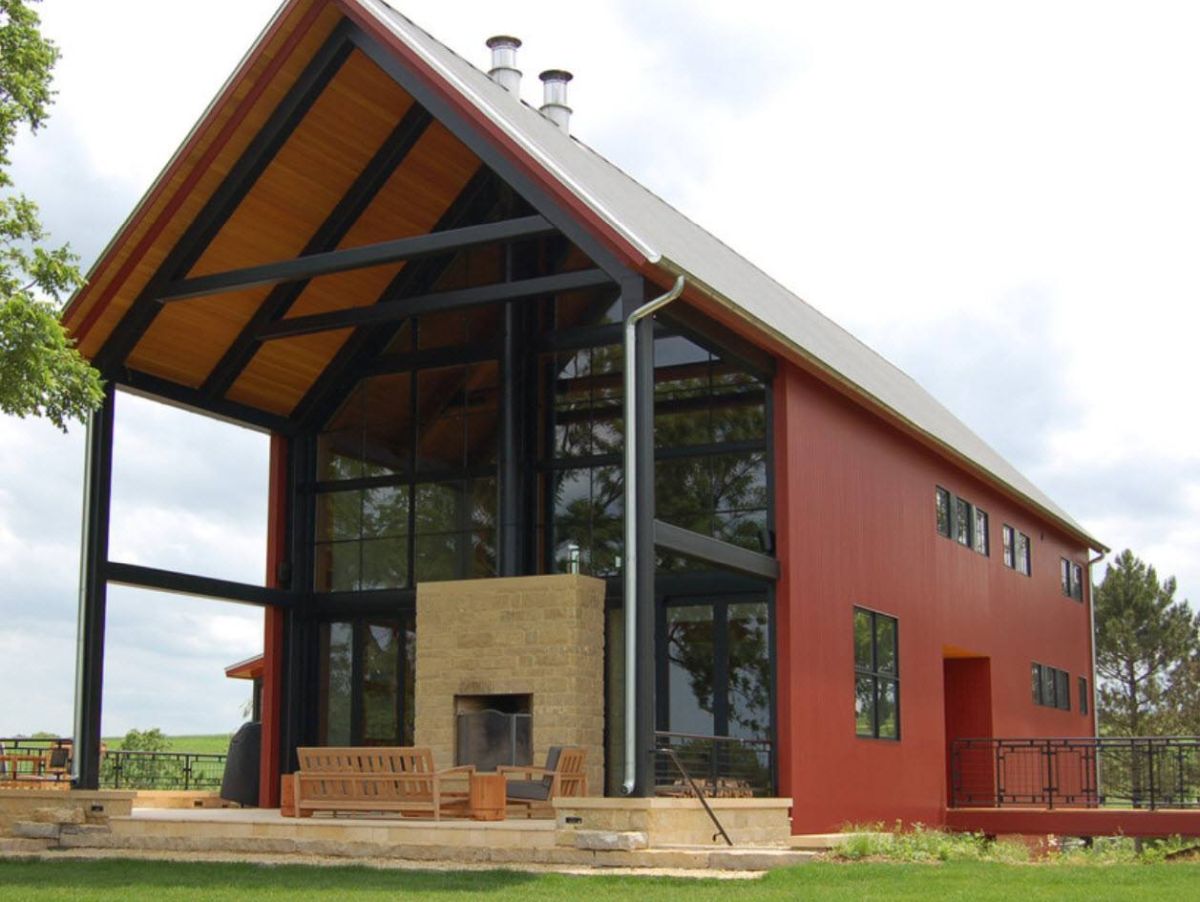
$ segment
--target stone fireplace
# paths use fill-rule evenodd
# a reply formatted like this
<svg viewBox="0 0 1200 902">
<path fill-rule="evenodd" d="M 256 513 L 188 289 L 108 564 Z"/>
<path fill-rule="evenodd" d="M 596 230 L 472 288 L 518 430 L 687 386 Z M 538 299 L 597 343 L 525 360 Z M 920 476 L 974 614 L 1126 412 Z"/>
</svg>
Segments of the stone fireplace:
<svg viewBox="0 0 1200 902">
<path fill-rule="evenodd" d="M 543 766 L 550 745 L 585 747 L 590 795 L 602 795 L 604 766 L 604 582 L 593 577 L 566 575 L 428 583 L 417 586 L 414 743 L 431 748 L 438 768 L 456 764 L 460 714 L 487 708 L 489 697 L 503 709 L 519 699 L 518 711 L 528 712 L 532 729 L 532 765 Z"/>
</svg>

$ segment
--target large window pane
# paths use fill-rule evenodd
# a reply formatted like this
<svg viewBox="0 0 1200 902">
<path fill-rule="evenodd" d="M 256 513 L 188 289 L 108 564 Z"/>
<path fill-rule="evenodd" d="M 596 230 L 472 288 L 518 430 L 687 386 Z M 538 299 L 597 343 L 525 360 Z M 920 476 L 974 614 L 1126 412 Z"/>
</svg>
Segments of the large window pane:
<svg viewBox="0 0 1200 902">
<path fill-rule="evenodd" d="M 896 739 L 899 735 L 898 702 L 898 690 L 897 683 L 892 680 L 880 679 L 878 683 L 877 698 L 877 709 L 878 737 L 882 739 Z"/>
<path fill-rule="evenodd" d="M 873 645 L 873 617 L 868 611 L 856 610 L 854 616 L 854 633 L 855 667 L 865 670 L 874 670 Z"/>
<path fill-rule="evenodd" d="M 352 625 L 348 623 L 331 623 L 322 625 L 320 636 L 320 666 L 318 692 L 318 743 L 324 746 L 347 746 L 352 744 L 351 731 L 351 710 L 353 631 Z"/>
<path fill-rule="evenodd" d="M 364 630 L 362 704 L 363 715 L 363 741 L 365 745 L 400 744 L 399 711 L 401 641 L 401 632 L 398 624 L 367 623 Z"/>
<path fill-rule="evenodd" d="M 728 637 L 728 734 L 744 738 L 760 739 L 770 735 L 770 663 L 768 629 L 768 612 L 766 603 L 730 604 L 727 609 Z"/>
<path fill-rule="evenodd" d="M 857 735 L 867 737 L 875 737 L 875 694 L 876 678 L 868 676 L 858 676 L 855 680 L 855 718 Z"/>
<path fill-rule="evenodd" d="M 377 540 L 366 540 L 361 543 L 361 580 L 359 589 L 363 591 L 403 588 L 408 585 L 408 543 L 407 536 Z"/>
<path fill-rule="evenodd" d="M 715 733 L 713 698 L 715 673 L 713 607 L 706 605 L 691 605 L 666 608 L 666 628 L 668 667 L 667 679 L 669 722 L 671 731 L 711 736 Z"/>
<path fill-rule="evenodd" d="M 895 674 L 897 670 L 896 654 L 897 650 L 896 621 L 890 617 L 876 616 L 876 659 L 875 670 L 882 674 Z"/>
</svg>

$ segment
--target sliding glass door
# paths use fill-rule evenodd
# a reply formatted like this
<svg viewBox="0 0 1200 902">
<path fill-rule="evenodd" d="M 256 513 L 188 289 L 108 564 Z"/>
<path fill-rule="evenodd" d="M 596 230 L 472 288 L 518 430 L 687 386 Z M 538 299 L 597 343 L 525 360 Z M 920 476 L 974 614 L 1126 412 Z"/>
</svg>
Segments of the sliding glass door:
<svg viewBox="0 0 1200 902">
<path fill-rule="evenodd" d="M 413 614 L 405 614 L 395 619 L 374 618 L 321 624 L 320 630 L 318 704 L 318 743 L 325 746 L 362 745 L 411 745 L 413 733 L 413 697 L 415 632 Z"/>
</svg>

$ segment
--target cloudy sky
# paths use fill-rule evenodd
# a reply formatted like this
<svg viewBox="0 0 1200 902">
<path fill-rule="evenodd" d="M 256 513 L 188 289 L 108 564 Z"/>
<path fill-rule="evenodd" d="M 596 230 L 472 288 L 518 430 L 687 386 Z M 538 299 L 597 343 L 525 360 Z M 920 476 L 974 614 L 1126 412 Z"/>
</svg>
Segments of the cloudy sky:
<svg viewBox="0 0 1200 902">
<path fill-rule="evenodd" d="M 1200 422 L 1194 412 L 1194 360 L 1200 305 L 1200 122 L 1198 106 L 1200 7 L 1186 2 L 793 2 L 689 0 L 593 0 L 589 4 L 395 1 L 397 7 L 479 66 L 487 66 L 484 38 L 499 32 L 521 36 L 526 99 L 536 102 L 536 73 L 552 66 L 572 69 L 576 134 L 913 375 L 1107 544 L 1133 550 L 1180 581 L 1180 594 L 1200 602 Z M 138 0 L 44 0 L 44 30 L 64 51 L 57 73 L 58 101 L 48 127 L 14 153 L 16 183 L 39 204 L 56 239 L 68 241 L 91 264 L 272 14 L 276 0 L 207 0 L 202 4 Z M 83 429 L 64 436 L 44 423 L 0 421 L 0 735 L 71 728 Z M 267 441 L 262 436 L 128 397 L 119 398 L 114 558 L 253 582 L 262 581 Z M 249 692 L 221 675 L 224 665 L 259 652 L 262 615 L 242 607 L 117 589 L 111 593 L 104 733 L 156 726 L 177 733 L 233 730 Z"/>
</svg>

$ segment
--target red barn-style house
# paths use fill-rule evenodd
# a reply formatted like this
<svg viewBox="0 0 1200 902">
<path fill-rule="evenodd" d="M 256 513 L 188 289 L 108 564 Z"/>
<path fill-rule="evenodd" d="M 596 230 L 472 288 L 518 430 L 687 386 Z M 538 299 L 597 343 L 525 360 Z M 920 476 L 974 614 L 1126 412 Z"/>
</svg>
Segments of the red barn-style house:
<svg viewBox="0 0 1200 902">
<path fill-rule="evenodd" d="M 453 765 L 465 716 L 484 708 L 531 720 L 533 760 L 557 743 L 586 747 L 591 794 L 650 796 L 679 786 L 667 746 L 711 793 L 791 798 L 794 832 L 828 831 L 850 821 L 947 823 L 952 790 L 991 797 L 996 777 L 950 754 L 955 739 L 1095 736 L 1089 555 L 1105 546 L 902 372 L 570 135 L 566 72 L 545 72 L 542 108 L 521 101 L 516 39 L 493 38 L 491 72 L 477 69 L 380 0 L 288 0 L 102 256 L 63 316 L 70 333 L 108 381 L 108 399 L 90 423 L 76 749 L 77 785 L 94 788 L 98 779 L 106 585 L 116 583 L 261 605 L 267 611 L 261 693 L 261 802 L 278 805 L 279 775 L 295 769 L 297 747 L 317 745 L 422 745 Z M 271 434 L 269 562 L 262 587 L 112 562 L 107 544 L 115 394 L 126 390 Z"/>
</svg>

